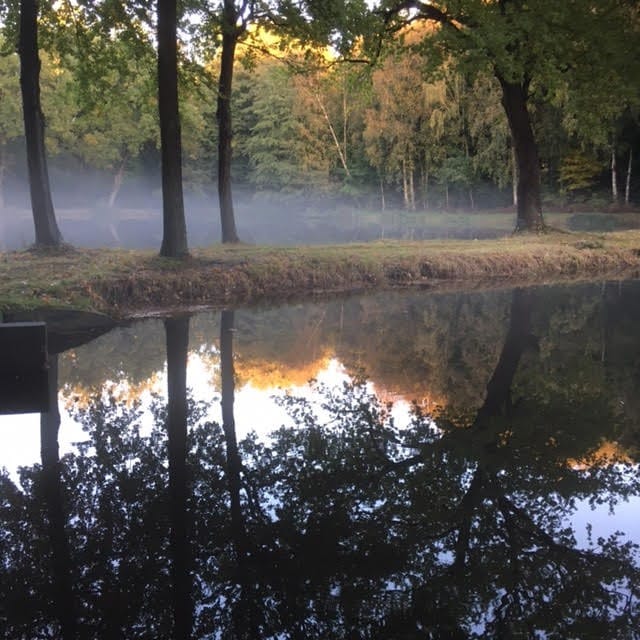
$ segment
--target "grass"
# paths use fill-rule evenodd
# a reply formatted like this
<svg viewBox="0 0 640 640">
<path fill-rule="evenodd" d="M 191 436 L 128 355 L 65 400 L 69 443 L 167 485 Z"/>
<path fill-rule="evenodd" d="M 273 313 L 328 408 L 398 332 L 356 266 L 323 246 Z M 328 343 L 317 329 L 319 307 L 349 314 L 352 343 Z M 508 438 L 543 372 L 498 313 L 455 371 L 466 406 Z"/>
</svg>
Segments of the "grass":
<svg viewBox="0 0 640 640">
<path fill-rule="evenodd" d="M 304 247 L 218 246 L 196 251 L 186 260 L 164 259 L 149 251 L 67 249 L 59 253 L 43 253 L 31 251 L 0 253 L 0 311 L 46 308 L 75 308 L 107 313 L 117 317 L 126 317 L 159 308 L 202 305 L 219 306 L 278 301 L 320 293 L 415 285 L 434 287 L 505 283 L 520 284 L 565 280 L 638 276 L 640 272 L 640 230 L 603 234 L 556 233 L 512 236 L 491 240 L 447 240 L 412 242 L 384 241 L 370 243 Z"/>
</svg>

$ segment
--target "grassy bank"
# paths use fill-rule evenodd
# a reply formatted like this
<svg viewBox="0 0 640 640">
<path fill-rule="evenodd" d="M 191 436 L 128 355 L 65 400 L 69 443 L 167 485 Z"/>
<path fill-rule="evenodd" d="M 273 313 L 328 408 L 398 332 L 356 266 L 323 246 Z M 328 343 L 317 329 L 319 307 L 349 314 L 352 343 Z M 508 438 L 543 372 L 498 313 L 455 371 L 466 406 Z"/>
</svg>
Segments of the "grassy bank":
<svg viewBox="0 0 640 640">
<path fill-rule="evenodd" d="M 25 251 L 0 254 L 0 311 L 60 307 L 93 310 L 123 317 L 158 308 L 201 305 L 234 305 L 267 301 L 272 302 L 323 292 L 420 285 L 433 287 L 496 282 L 519 284 L 576 279 L 631 277 L 640 275 L 640 230 L 599 235 L 557 233 L 511 237 L 496 240 L 400 242 L 392 241 L 348 245 L 281 248 L 247 246 L 217 247 L 195 251 L 189 259 L 182 261 L 159 258 L 154 252 L 114 250 L 72 250 L 55 255 Z"/>
</svg>

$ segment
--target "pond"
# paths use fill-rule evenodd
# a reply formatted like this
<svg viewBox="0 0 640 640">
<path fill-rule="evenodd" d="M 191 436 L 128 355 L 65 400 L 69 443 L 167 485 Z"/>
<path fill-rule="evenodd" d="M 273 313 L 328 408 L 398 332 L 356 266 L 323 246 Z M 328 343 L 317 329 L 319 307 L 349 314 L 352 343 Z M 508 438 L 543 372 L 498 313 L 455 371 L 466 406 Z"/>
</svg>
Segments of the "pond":
<svg viewBox="0 0 640 640">
<path fill-rule="evenodd" d="M 570 638 L 636 638 L 639 626 L 640 509 L 640 281 L 443 294 L 411 289 L 263 309 L 240 309 L 143 320 L 115 328 L 87 342 L 91 334 L 67 343 L 49 356 L 49 410 L 43 414 L 0 415 L 0 555 L 0 632 L 3 638 Z"/>
</svg>

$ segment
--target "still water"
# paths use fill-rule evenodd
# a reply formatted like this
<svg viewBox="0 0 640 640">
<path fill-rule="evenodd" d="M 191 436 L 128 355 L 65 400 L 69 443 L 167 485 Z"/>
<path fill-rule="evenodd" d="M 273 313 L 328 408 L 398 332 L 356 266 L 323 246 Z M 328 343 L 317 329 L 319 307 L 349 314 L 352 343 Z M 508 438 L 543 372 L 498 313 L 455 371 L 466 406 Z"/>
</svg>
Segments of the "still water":
<svg viewBox="0 0 640 640">
<path fill-rule="evenodd" d="M 395 292 L 269 309 L 224 311 L 136 322 L 50 356 L 50 409 L 41 415 L 0 415 L 0 635 L 4 638 L 500 638 L 640 638 L 640 518 L 640 282 L 606 283 L 471 293 Z"/>
</svg>

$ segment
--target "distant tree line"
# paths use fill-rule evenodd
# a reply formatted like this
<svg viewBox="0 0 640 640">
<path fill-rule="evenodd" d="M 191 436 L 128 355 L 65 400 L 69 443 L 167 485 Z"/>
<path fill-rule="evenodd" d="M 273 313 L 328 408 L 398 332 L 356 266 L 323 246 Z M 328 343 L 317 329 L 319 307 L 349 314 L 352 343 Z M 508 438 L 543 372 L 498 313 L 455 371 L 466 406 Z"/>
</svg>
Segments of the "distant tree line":
<svg viewBox="0 0 640 640">
<path fill-rule="evenodd" d="M 253 192 L 316 193 L 349 198 L 354 203 L 414 210 L 517 206 L 517 228 L 542 228 L 542 199 L 554 205 L 589 201 L 600 208 L 632 204 L 637 197 L 635 165 L 640 144 L 640 19 L 634 2 L 598 0 L 588 12 L 581 3 L 528 2 L 458 2 L 453 9 L 437 3 L 381 1 L 372 10 L 362 1 L 302 2 L 210 2 L 194 0 L 176 8 L 176 2 L 23 2 L 0 4 L 3 32 L 0 74 L 0 206 L 4 205 L 6 176 L 23 174 L 25 141 L 33 159 L 35 150 L 29 134 L 41 128 L 47 137 L 37 150 L 59 166 L 111 176 L 111 187 L 104 195 L 104 205 L 115 207 L 124 180 L 162 168 L 165 229 L 162 252 L 167 255 L 187 254 L 182 187 L 210 192 L 217 185 L 224 242 L 237 242 L 231 183 Z M 46 170 L 29 160 L 33 204 L 33 182 L 46 183 Z M 41 94 L 42 107 L 24 101 L 37 94 Z M 47 245 L 62 240 L 52 229 Z M 44 217 L 55 221 L 52 205 Z"/>
</svg>

